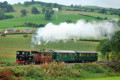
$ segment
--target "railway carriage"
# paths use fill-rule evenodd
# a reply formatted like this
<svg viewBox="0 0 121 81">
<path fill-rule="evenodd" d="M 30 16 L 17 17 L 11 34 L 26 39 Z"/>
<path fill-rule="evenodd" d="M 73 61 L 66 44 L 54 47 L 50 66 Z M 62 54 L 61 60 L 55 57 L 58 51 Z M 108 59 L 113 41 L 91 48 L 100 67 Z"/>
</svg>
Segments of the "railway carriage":
<svg viewBox="0 0 121 81">
<path fill-rule="evenodd" d="M 72 62 L 76 61 L 76 56 L 77 58 L 76 53 L 75 51 L 55 51 L 54 49 L 53 54 L 53 60 L 58 61 Z"/>
<path fill-rule="evenodd" d="M 32 51 L 31 54 L 34 55 L 34 59 L 35 63 L 39 63 L 37 64 L 47 62 L 52 62 L 52 58 L 53 52 L 49 51 Z"/>
<path fill-rule="evenodd" d="M 83 51 L 76 51 L 78 56 L 78 61 L 81 62 L 83 61 L 86 62 L 84 61 L 93 62 L 98 60 L 98 53 L 97 52 L 93 52 Z"/>
</svg>

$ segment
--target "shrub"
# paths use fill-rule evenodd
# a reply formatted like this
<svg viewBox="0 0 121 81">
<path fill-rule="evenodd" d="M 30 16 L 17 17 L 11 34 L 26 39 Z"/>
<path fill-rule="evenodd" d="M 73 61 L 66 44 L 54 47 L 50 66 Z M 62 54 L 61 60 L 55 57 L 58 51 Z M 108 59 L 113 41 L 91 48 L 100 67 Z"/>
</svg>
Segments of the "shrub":
<svg viewBox="0 0 121 81">
<path fill-rule="evenodd" d="M 115 71 L 116 72 L 120 72 L 120 64 L 116 63 L 118 64 L 109 64 L 108 67 L 109 67 Z"/>
<path fill-rule="evenodd" d="M 14 76 L 17 77 L 19 77 L 24 76 L 25 72 L 23 68 L 24 67 L 16 67 L 11 70 L 14 72 Z"/>
<path fill-rule="evenodd" d="M 0 35 L 4 37 L 7 35 L 3 33 L 3 34 Z"/>
<path fill-rule="evenodd" d="M 13 78 L 12 79 L 13 72 L 10 70 L 12 69 L 6 68 L 1 71 L 0 72 L 0 80 L 12 80 Z"/>
<path fill-rule="evenodd" d="M 28 37 L 28 34 L 24 34 L 23 37 Z"/>
</svg>

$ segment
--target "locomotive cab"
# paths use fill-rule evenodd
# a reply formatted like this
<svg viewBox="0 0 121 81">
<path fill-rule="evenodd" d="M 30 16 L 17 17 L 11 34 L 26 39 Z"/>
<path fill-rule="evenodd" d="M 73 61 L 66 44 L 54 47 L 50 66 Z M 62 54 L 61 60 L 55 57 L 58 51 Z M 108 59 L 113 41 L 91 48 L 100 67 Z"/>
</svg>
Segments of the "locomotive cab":
<svg viewBox="0 0 121 81">
<path fill-rule="evenodd" d="M 16 62 L 22 64 L 29 64 L 30 62 L 34 62 L 33 61 L 34 56 L 29 53 L 31 52 L 27 51 L 17 51 L 16 55 L 17 53 L 16 58 Z"/>
</svg>

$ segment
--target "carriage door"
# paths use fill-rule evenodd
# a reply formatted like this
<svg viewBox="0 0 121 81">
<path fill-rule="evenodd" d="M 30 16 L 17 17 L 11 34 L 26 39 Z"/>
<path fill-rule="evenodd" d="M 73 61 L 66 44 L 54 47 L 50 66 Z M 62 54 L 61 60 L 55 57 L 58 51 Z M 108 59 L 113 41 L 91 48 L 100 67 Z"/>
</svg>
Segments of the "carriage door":
<svg viewBox="0 0 121 81">
<path fill-rule="evenodd" d="M 76 52 L 75 57 L 76 62 L 79 61 L 79 53 L 77 53 Z"/>
</svg>

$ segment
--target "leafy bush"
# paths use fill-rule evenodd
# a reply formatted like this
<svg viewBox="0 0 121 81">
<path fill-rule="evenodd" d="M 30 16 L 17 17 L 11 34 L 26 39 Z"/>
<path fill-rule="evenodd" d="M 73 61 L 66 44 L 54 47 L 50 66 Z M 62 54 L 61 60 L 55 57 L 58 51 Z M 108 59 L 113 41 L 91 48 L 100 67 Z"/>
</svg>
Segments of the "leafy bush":
<svg viewBox="0 0 121 81">
<path fill-rule="evenodd" d="M 33 65 L 24 66 L 14 67 L 11 69 L 4 69 L 1 71 L 0 72 L 0 79 L 19 79 L 36 80 L 61 80 L 78 79 L 92 78 L 93 77 L 95 78 L 109 76 L 119 76 L 120 74 L 111 69 L 116 69 L 117 67 L 118 66 L 112 65 L 109 66 L 103 65 L 92 63 L 85 64 L 81 65 L 77 64 L 74 66 L 68 66 L 63 62 L 59 63 L 55 62 L 51 62 L 53 63 L 47 64 L 48 63 L 42 64 L 39 66 L 41 67 Z M 119 65 L 118 68 L 116 71 L 119 71 L 120 70 L 119 67 L 120 69 Z M 7 75 L 4 74 L 8 73 L 7 74 Z M 4 72 L 6 73 L 3 73 Z"/>
<path fill-rule="evenodd" d="M 12 79 L 13 72 L 10 70 L 12 69 L 6 68 L 1 71 L 0 72 L 0 80 L 12 80 L 13 78 Z"/>
<path fill-rule="evenodd" d="M 5 37 L 7 35 L 5 34 L 1 34 L 1 36 Z"/>
<path fill-rule="evenodd" d="M 24 34 L 23 37 L 28 37 L 28 34 Z"/>
<path fill-rule="evenodd" d="M 93 63 L 89 64 L 88 62 L 88 64 L 80 65 L 78 64 L 73 67 L 77 69 L 82 69 L 86 71 L 88 71 L 92 73 L 105 73 L 103 72 L 107 73 L 113 71 L 105 65 L 95 64 L 96 63 L 91 64 Z"/>
<path fill-rule="evenodd" d="M 115 71 L 118 72 L 120 72 L 120 64 L 116 63 L 118 64 L 109 64 L 108 67 L 109 67 Z"/>
</svg>

